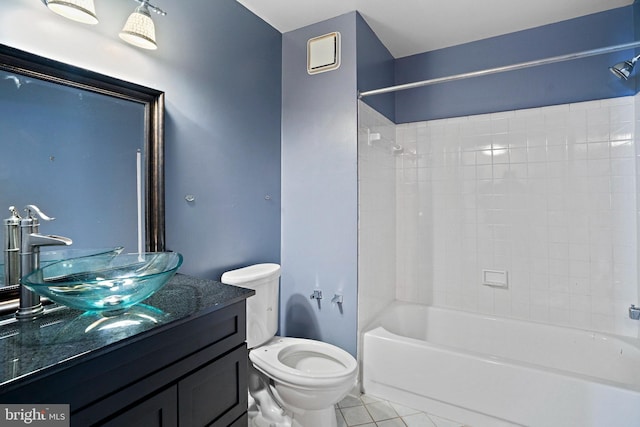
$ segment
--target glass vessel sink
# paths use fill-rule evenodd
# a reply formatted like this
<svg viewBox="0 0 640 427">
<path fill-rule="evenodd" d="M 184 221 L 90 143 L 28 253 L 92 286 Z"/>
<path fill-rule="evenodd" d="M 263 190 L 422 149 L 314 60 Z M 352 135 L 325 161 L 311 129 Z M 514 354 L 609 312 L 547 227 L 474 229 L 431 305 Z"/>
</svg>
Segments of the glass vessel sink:
<svg viewBox="0 0 640 427">
<path fill-rule="evenodd" d="M 108 253 L 63 260 L 42 267 L 22 278 L 22 284 L 31 290 L 60 304 L 76 309 L 87 311 L 113 312 L 116 314 L 144 300 L 161 288 L 171 279 L 181 265 L 183 258 L 181 254 L 173 252 L 116 254 Z"/>
</svg>

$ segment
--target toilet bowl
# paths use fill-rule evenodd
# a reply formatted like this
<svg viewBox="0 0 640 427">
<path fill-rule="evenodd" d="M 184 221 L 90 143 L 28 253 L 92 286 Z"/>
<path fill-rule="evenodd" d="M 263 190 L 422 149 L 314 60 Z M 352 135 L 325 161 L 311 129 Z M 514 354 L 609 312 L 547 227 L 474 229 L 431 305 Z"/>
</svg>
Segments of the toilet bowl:
<svg viewBox="0 0 640 427">
<path fill-rule="evenodd" d="M 275 337 L 264 345 L 250 351 L 249 356 L 254 368 L 272 381 L 272 392 L 277 402 L 286 410 L 291 412 L 292 426 L 316 427 L 333 427 L 337 426 L 334 405 L 345 397 L 355 384 L 357 372 L 357 362 L 348 352 L 330 344 L 314 340 L 295 338 Z"/>
<path fill-rule="evenodd" d="M 355 359 L 347 352 L 333 345 L 316 340 L 274 336 L 277 328 L 278 287 L 280 268 L 278 264 L 259 264 L 224 273 L 221 282 L 254 289 L 257 293 L 247 300 L 247 344 L 250 349 L 249 358 L 251 362 L 249 384 L 249 425 L 257 427 L 337 427 L 334 405 L 345 397 L 355 385 L 358 365 Z"/>
</svg>

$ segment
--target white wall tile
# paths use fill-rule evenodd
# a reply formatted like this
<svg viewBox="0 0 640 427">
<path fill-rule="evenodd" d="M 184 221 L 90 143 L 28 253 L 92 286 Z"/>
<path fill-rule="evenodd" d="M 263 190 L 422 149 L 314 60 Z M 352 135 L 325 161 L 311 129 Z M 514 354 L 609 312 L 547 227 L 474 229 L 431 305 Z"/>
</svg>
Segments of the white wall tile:
<svg viewBox="0 0 640 427">
<path fill-rule="evenodd" d="M 430 300 L 432 304 L 632 335 L 637 334 L 637 328 L 625 321 L 625 306 L 638 300 L 637 200 L 638 152 L 634 106 L 640 103 L 632 97 L 400 125 L 396 127 L 396 140 L 415 144 L 418 153 L 427 154 L 415 162 L 405 158 L 395 164 L 400 170 L 396 187 L 396 217 L 403 222 L 397 226 L 396 298 Z M 508 290 L 487 288 L 479 283 L 482 268 L 510 269 L 510 285 Z"/>
<path fill-rule="evenodd" d="M 628 321 L 625 307 L 638 302 L 638 197 L 639 141 L 640 97 L 629 97 L 393 126 L 369 107 L 360 108 L 360 140 L 369 126 L 383 131 L 388 144 L 402 144 L 404 151 L 400 156 L 380 144 L 359 144 L 360 218 L 360 322 L 367 320 L 394 298 L 480 312 L 637 336 L 638 324 Z M 509 269 L 509 289 L 495 289 L 480 285 L 482 268 Z"/>
</svg>

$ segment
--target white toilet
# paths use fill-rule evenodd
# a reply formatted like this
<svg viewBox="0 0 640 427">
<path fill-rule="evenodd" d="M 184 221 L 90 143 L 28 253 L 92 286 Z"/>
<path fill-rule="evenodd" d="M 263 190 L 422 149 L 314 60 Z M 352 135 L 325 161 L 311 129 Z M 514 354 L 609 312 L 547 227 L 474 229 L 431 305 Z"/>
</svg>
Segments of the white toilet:
<svg viewBox="0 0 640 427">
<path fill-rule="evenodd" d="M 334 405 L 345 397 L 355 384 L 357 375 L 357 362 L 349 353 L 331 344 L 308 339 L 277 337 L 280 265 L 276 264 L 259 264 L 223 273 L 221 282 L 255 290 L 256 294 L 247 300 L 247 345 L 250 350 L 249 357 L 253 366 L 249 368 L 249 425 L 259 427 L 337 427 Z"/>
</svg>

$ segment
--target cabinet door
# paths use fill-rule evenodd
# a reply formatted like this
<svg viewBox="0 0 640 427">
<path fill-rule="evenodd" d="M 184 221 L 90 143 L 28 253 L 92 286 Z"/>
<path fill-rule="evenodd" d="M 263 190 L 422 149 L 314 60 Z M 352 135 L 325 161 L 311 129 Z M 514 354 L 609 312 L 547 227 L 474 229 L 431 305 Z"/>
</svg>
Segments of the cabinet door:
<svg viewBox="0 0 640 427">
<path fill-rule="evenodd" d="M 246 413 L 239 418 L 234 421 L 229 427 L 247 427 L 248 425 L 248 414 Z"/>
<path fill-rule="evenodd" d="M 179 420 L 180 426 L 198 427 L 205 426 L 229 426 L 247 410 L 247 352 L 246 345 L 244 345 L 196 371 L 185 378 L 178 383 L 179 407 Z"/>
<path fill-rule="evenodd" d="M 175 385 L 167 389 L 156 394 L 117 416 L 109 421 L 100 425 L 107 427 L 178 427 L 177 398 L 177 386 Z"/>
</svg>

